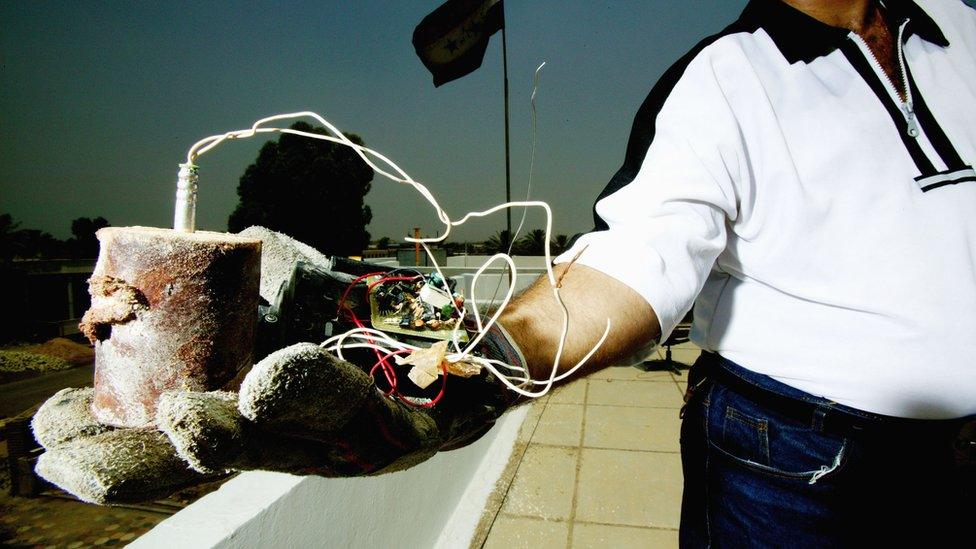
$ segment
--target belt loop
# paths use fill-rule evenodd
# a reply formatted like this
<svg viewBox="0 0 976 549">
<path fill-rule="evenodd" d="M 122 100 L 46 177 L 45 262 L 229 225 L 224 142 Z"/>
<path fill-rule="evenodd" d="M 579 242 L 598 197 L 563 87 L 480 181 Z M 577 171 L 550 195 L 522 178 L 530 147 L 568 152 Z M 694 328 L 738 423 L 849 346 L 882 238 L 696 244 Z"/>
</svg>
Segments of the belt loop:
<svg viewBox="0 0 976 549">
<path fill-rule="evenodd" d="M 823 432 L 825 420 L 827 415 L 831 409 L 831 405 L 823 405 L 815 408 L 812 420 L 812 429 L 817 432 Z"/>
</svg>

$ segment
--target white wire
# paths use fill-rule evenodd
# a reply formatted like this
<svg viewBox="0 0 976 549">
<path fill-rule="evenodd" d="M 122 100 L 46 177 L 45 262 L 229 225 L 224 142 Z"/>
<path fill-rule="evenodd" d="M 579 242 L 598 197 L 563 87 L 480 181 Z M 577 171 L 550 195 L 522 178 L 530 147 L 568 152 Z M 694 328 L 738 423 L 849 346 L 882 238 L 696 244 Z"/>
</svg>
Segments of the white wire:
<svg viewBox="0 0 976 549">
<path fill-rule="evenodd" d="M 546 202 L 526 200 L 501 204 L 485 210 L 467 213 L 457 221 L 452 220 L 439 204 L 428 188 L 415 180 L 390 159 L 378 152 L 353 142 L 332 124 L 316 113 L 307 111 L 293 113 L 275 115 L 258 120 L 250 128 L 207 137 L 194 144 L 187 153 L 187 164 L 195 165 L 197 159 L 224 141 L 248 138 L 265 133 L 289 134 L 328 141 L 349 147 L 376 173 L 395 182 L 410 185 L 432 205 L 438 218 L 444 225 L 444 233 L 434 237 L 419 238 L 405 237 L 404 241 L 421 243 L 432 261 L 433 257 L 427 244 L 444 241 L 449 235 L 452 228 L 461 225 L 471 219 L 484 217 L 506 208 L 521 207 L 525 209 L 536 206 L 544 211 L 546 220 L 544 249 L 546 274 L 554 296 L 563 313 L 559 342 L 549 377 L 545 381 L 533 380 L 526 369 L 524 377 L 512 377 L 501 372 L 494 361 L 471 355 L 474 349 L 503 312 L 514 294 L 517 269 L 510 254 L 499 253 L 488 259 L 476 272 L 472 280 L 470 301 L 478 332 L 462 350 L 454 333 L 451 338 L 457 352 L 446 355 L 449 362 L 466 360 L 482 365 L 512 390 L 524 396 L 535 398 L 543 396 L 550 391 L 554 383 L 566 378 L 583 365 L 604 343 L 612 327 L 609 318 L 603 335 L 575 366 L 557 376 L 558 369 L 568 334 L 569 322 L 568 310 L 562 300 L 552 267 L 550 244 L 552 228 L 552 211 Z M 478 280 L 488 266 L 499 259 L 506 261 L 513 275 L 504 298 L 487 323 L 483 324 L 476 302 L 474 290 Z M 321 343 L 322 347 L 334 352 L 342 359 L 342 348 L 369 348 L 385 352 L 419 349 L 394 339 L 381 331 L 368 328 L 356 328 L 330 338 Z M 285 128 L 263 126 L 273 121 L 304 117 L 314 118 L 333 135 L 320 134 Z M 542 389 L 533 392 L 521 388 L 526 384 L 541 385 Z M 381 161 L 392 173 L 378 166 L 372 159 Z M 438 274 L 447 282 L 438 265 L 433 261 Z M 348 338 L 363 342 L 345 343 Z M 508 364 L 508 370 L 520 370 Z"/>
<path fill-rule="evenodd" d="M 526 201 L 530 200 L 537 145 L 537 119 L 536 98 L 539 86 L 540 75 L 542 68 L 546 65 L 547 61 L 543 61 L 537 68 L 534 74 L 534 84 L 530 99 L 532 130 L 532 140 L 525 198 Z M 515 241 L 522 229 L 526 220 L 527 208 L 523 208 L 520 221 L 514 235 L 511 235 L 511 242 L 509 250 L 509 255 L 511 252 L 511 246 Z"/>
<path fill-rule="evenodd" d="M 536 153 L 537 139 L 537 110 L 535 101 L 539 87 L 540 74 L 547 61 L 543 61 L 535 71 L 533 88 L 530 99 L 532 129 L 531 136 L 531 148 L 530 159 L 525 196 L 525 201 L 530 200 Z M 520 221 L 515 233 L 509 235 L 509 242 L 506 254 L 511 255 L 516 241 L 525 223 L 528 208 L 523 207 Z M 501 276 L 499 280 L 489 302 L 489 309 L 493 306 L 499 290 L 501 286 Z M 509 279 L 515 278 L 515 272 L 511 272 Z"/>
</svg>

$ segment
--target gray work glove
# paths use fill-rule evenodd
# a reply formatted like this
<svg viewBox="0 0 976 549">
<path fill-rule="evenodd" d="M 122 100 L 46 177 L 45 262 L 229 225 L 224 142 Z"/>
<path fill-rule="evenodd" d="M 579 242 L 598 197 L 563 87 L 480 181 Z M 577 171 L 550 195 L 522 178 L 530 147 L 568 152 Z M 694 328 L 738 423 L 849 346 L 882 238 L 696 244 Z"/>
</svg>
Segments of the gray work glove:
<svg viewBox="0 0 976 549">
<path fill-rule="evenodd" d="M 45 449 L 36 466 L 39 475 L 83 500 L 101 504 L 152 500 L 225 472 L 260 469 L 330 477 L 371 475 L 401 470 L 428 459 L 439 450 L 463 446 L 481 436 L 512 403 L 514 395 L 486 371 L 470 379 L 451 377 L 441 402 L 431 409 L 413 408 L 383 394 L 361 367 L 337 358 L 313 343 L 299 343 L 273 353 L 255 365 L 245 378 L 239 392 L 176 392 L 163 394 L 158 407 L 157 429 L 112 428 L 98 423 L 90 413 L 92 389 L 64 389 L 52 397 L 37 411 L 32 424 L 35 437 Z"/>
</svg>

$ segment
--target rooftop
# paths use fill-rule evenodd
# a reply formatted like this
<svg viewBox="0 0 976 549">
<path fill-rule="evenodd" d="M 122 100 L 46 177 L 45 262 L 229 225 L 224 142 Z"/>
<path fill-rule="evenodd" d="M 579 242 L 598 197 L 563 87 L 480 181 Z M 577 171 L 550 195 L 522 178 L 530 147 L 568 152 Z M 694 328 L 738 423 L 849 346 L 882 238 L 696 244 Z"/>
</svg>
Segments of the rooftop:
<svg viewBox="0 0 976 549">
<path fill-rule="evenodd" d="M 487 506 L 471 547 L 499 548 L 640 547 L 676 547 L 682 483 L 679 447 L 679 411 L 686 385 L 686 369 L 701 351 L 690 342 L 673 347 L 673 358 L 682 373 L 629 367 L 609 368 L 569 385 L 531 404 L 508 466 Z"/>
</svg>

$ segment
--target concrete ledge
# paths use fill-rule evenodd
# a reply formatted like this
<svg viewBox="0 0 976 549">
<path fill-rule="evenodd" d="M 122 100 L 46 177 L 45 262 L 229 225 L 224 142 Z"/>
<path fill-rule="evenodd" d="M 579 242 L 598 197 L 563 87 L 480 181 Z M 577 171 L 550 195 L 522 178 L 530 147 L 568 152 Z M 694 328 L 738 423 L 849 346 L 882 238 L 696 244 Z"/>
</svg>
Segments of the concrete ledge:
<svg viewBox="0 0 976 549">
<path fill-rule="evenodd" d="M 468 547 L 486 501 L 511 455 L 518 432 L 528 410 L 523 406 L 503 416 L 492 430 L 475 443 L 462 449 L 443 453 L 407 471 L 372 478 L 328 479 L 264 472 L 244 473 L 160 524 L 130 545 L 135 548 L 204 547 L 377 547 Z"/>
</svg>

